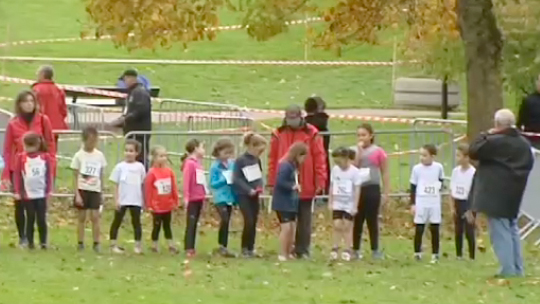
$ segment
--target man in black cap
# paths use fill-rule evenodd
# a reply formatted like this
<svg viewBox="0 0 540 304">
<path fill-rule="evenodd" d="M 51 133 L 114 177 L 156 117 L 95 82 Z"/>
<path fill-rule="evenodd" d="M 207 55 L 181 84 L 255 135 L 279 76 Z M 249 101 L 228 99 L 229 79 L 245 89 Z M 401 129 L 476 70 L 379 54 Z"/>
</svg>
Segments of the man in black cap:
<svg viewBox="0 0 540 304">
<path fill-rule="evenodd" d="M 132 69 L 129 69 L 124 72 L 122 77 L 124 82 L 126 85 L 128 95 L 123 110 L 123 115 L 112 123 L 114 126 L 123 128 L 124 136 L 130 132 L 143 131 L 151 131 L 152 129 L 151 98 L 149 93 L 142 84 L 138 82 L 138 74 L 136 70 Z M 131 137 L 141 144 L 142 151 L 139 154 L 137 160 L 145 165 L 148 170 L 148 159 L 150 135 L 148 134 L 135 134 Z"/>
</svg>

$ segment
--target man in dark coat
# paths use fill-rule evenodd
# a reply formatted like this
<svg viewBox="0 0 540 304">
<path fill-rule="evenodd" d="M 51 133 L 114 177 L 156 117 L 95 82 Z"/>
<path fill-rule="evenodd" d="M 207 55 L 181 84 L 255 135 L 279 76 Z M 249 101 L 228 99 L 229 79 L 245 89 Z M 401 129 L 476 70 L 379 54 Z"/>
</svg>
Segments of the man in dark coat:
<svg viewBox="0 0 540 304">
<path fill-rule="evenodd" d="M 326 103 L 321 97 L 315 96 L 314 97 L 310 97 L 305 101 L 304 108 L 307 114 L 305 118 L 306 122 L 316 127 L 320 133 L 328 133 L 329 131 L 328 125 L 329 115 L 325 113 Z M 330 146 L 330 135 L 326 134 L 323 137 L 323 143 L 326 154 L 327 176 L 330 177 L 330 164 L 328 151 Z M 325 187 L 326 193 L 328 193 L 330 183 L 329 178 Z"/>
<path fill-rule="evenodd" d="M 470 158 L 478 161 L 478 167 L 474 178 L 472 190 L 470 196 L 473 211 L 483 213 L 488 217 L 488 221 L 491 244 L 501 266 L 500 276 L 506 277 L 513 276 L 523 276 L 523 261 L 517 220 L 522 198 L 534 160 L 530 144 L 515 127 L 515 116 L 509 109 L 503 109 L 496 112 L 495 117 L 495 128 L 479 135 L 472 143 L 470 147 Z M 472 220 L 469 212 L 468 219 Z"/>
<path fill-rule="evenodd" d="M 517 122 L 517 128 L 526 132 L 535 133 L 540 133 L 540 76 L 539 76 L 536 83 L 536 91 L 525 98 L 522 102 L 520 106 Z M 540 149 L 540 136 L 526 136 L 534 147 L 537 149 Z"/>
<path fill-rule="evenodd" d="M 124 135 L 125 135 L 131 132 L 144 131 L 151 131 L 152 129 L 151 98 L 148 91 L 145 89 L 144 85 L 138 82 L 138 74 L 136 70 L 131 69 L 124 71 L 123 78 L 128 90 L 128 95 L 123 110 L 123 115 L 112 124 L 118 127 L 122 127 Z M 131 137 L 139 142 L 142 150 L 139 154 L 137 160 L 142 163 L 148 168 L 148 159 L 150 135 L 148 134 L 135 134 Z"/>
</svg>

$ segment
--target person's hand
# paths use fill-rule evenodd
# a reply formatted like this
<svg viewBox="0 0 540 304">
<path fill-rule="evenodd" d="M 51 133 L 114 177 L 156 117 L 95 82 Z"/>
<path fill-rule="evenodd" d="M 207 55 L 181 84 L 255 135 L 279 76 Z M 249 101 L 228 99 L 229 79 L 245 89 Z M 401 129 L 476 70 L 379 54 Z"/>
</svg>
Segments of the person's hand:
<svg viewBox="0 0 540 304">
<path fill-rule="evenodd" d="M 351 214 L 354 218 L 358 212 L 358 208 L 354 208 L 353 211 L 352 209 L 350 213 L 349 211 L 350 214 L 350 216 Z"/>
<path fill-rule="evenodd" d="M 7 180 L 2 180 L 1 185 L 1 190 L 4 191 L 9 191 L 9 190 L 11 187 L 11 183 L 10 181 L 6 179 Z"/>
<path fill-rule="evenodd" d="M 257 191 L 255 189 L 251 189 L 249 194 L 251 197 L 255 197 L 257 195 Z"/>
<path fill-rule="evenodd" d="M 316 194 L 319 195 L 324 193 L 324 188 L 319 186 L 317 186 L 316 190 Z"/>
<path fill-rule="evenodd" d="M 388 193 L 384 193 L 381 198 L 381 205 L 386 205 L 389 201 L 389 195 Z"/>
<path fill-rule="evenodd" d="M 84 206 L 83 205 L 82 197 L 81 196 L 78 192 L 78 190 L 75 196 L 75 204 L 80 207 Z"/>
<path fill-rule="evenodd" d="M 21 196 L 18 194 L 14 194 L 14 196 L 13 196 L 15 200 L 18 200 L 16 201 L 21 200 Z"/>
<path fill-rule="evenodd" d="M 415 215 L 416 209 L 415 205 L 411 205 L 410 209 L 410 213 L 413 215 Z"/>
<path fill-rule="evenodd" d="M 293 190 L 299 192 L 301 192 L 301 186 L 298 184 L 297 184 L 293 186 Z"/>
<path fill-rule="evenodd" d="M 488 130 L 488 134 L 494 134 L 498 132 L 498 129 L 494 128 L 492 128 Z"/>
<path fill-rule="evenodd" d="M 119 211 L 121 208 L 120 202 L 119 204 L 117 201 L 115 208 L 116 206 L 116 210 Z"/>
<path fill-rule="evenodd" d="M 473 212 L 470 210 L 469 210 L 465 212 L 464 217 L 469 224 L 474 224 L 475 220 L 475 218 Z"/>
<path fill-rule="evenodd" d="M 364 143 L 363 141 L 359 141 L 357 144 L 357 155 L 361 155 L 362 151 L 363 153 L 364 147 Z"/>
</svg>

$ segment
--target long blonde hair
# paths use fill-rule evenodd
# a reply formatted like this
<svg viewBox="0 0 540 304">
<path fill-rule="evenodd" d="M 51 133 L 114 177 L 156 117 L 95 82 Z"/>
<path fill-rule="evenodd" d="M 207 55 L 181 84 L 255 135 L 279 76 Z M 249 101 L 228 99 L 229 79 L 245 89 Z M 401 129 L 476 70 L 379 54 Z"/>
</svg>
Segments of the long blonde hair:
<svg viewBox="0 0 540 304">
<path fill-rule="evenodd" d="M 155 165 L 155 161 L 160 151 L 164 151 L 166 153 L 167 151 L 165 147 L 160 145 L 156 145 L 158 146 L 153 146 L 150 152 L 151 153 L 150 162 L 153 167 Z M 170 160 L 169 161 L 170 163 Z"/>
</svg>

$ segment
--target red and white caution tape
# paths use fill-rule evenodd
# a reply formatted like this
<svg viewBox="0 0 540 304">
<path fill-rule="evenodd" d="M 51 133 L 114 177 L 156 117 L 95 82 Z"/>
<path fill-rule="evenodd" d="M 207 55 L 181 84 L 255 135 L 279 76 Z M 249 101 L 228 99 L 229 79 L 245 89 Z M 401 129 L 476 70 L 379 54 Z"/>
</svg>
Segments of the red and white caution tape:
<svg viewBox="0 0 540 304">
<path fill-rule="evenodd" d="M 0 48 L 10 46 L 29 45 L 45 43 L 70 42 L 84 41 L 93 40 L 105 40 L 113 38 L 109 35 L 105 35 L 98 37 L 82 37 L 62 38 L 40 39 L 20 41 L 0 43 Z M 234 25 L 229 25 L 227 26 L 222 26 L 207 28 L 204 30 L 209 31 L 216 31 L 239 30 L 250 26 Z M 319 17 L 313 17 L 304 19 L 289 21 L 291 22 L 285 22 L 286 25 L 297 25 L 316 22 L 322 21 L 323 19 Z M 132 33 L 128 36 L 134 36 Z"/>
<path fill-rule="evenodd" d="M 103 58 L 86 58 L 64 57 L 39 57 L 17 56 L 0 56 L 0 60 L 9 61 L 47 62 L 63 62 L 86 63 L 101 63 L 124 64 L 147 64 L 170 65 L 241 65 L 245 66 L 250 65 L 294 66 L 390 66 L 415 63 L 418 61 L 401 61 L 391 62 L 369 61 L 305 61 L 283 60 L 187 60 L 165 59 L 125 59 Z"/>
<path fill-rule="evenodd" d="M 0 96 L 0 101 L 13 101 L 13 98 L 6 97 Z"/>
</svg>

